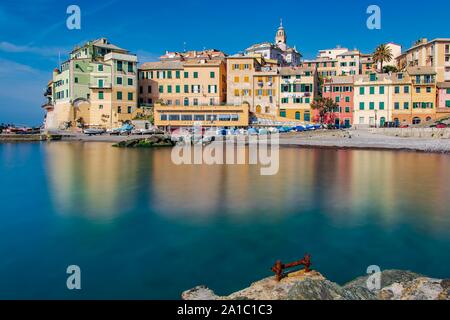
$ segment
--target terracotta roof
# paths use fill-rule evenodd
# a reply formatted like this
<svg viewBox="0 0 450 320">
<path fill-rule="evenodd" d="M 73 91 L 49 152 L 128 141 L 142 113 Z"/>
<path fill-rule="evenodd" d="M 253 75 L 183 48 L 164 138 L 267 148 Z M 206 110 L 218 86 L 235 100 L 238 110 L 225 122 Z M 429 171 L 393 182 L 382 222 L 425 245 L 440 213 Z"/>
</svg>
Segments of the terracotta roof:
<svg viewBox="0 0 450 320">
<path fill-rule="evenodd" d="M 408 66 L 407 71 L 410 75 L 425 75 L 436 74 L 436 72 L 434 67 L 409 67 Z"/>
<path fill-rule="evenodd" d="M 295 75 L 302 74 L 305 72 L 311 72 L 312 74 L 315 73 L 315 68 L 303 67 L 282 67 L 278 70 L 280 70 L 280 75 Z"/>
<path fill-rule="evenodd" d="M 450 89 L 450 82 L 438 82 L 437 85 L 438 88 L 441 89 Z"/>
</svg>

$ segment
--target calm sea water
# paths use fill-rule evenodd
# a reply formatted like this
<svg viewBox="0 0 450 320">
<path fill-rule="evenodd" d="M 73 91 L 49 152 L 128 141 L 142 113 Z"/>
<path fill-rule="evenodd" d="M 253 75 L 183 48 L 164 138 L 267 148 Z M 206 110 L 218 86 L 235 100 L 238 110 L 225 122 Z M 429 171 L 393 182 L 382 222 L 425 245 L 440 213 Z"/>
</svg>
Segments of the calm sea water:
<svg viewBox="0 0 450 320">
<path fill-rule="evenodd" d="M 181 292 L 199 284 L 206 284 L 220 294 L 227 294 L 271 274 L 270 268 L 277 258 L 287 262 L 299 259 L 307 252 L 312 254 L 314 267 L 335 282 L 344 283 L 365 273 L 368 266 L 375 264 L 384 269 L 392 268 L 409 269 L 435 277 L 450 277 L 450 156 L 402 152 L 333 150 L 286 148 L 280 150 L 280 172 L 274 176 L 261 176 L 256 166 L 176 166 L 171 163 L 169 150 L 121 150 L 104 143 L 74 143 L 56 142 L 30 144 L 0 144 L 1 209 L 0 218 L 0 298 L 30 298 L 95 299 L 99 298 L 178 299 Z M 81 266 L 82 290 L 75 292 L 66 289 L 66 267 L 73 264 Z"/>
</svg>

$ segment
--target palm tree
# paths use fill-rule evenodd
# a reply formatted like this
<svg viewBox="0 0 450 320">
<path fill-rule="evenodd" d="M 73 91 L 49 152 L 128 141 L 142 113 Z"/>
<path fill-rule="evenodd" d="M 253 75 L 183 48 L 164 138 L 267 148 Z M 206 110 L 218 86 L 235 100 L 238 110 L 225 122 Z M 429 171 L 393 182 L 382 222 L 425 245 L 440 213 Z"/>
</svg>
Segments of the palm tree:
<svg viewBox="0 0 450 320">
<path fill-rule="evenodd" d="M 383 63 L 392 61 L 393 57 L 392 50 L 385 44 L 381 44 L 381 45 L 377 47 L 373 55 L 373 59 L 377 64 L 381 62 L 381 69 L 380 67 L 381 73 L 383 70 Z"/>
<path fill-rule="evenodd" d="M 311 108 L 318 111 L 319 112 L 320 122 L 322 124 L 324 124 L 325 116 L 330 113 L 334 114 L 335 111 L 339 106 L 334 100 L 330 98 L 326 98 L 318 97 L 318 98 L 314 100 L 311 104 Z"/>
</svg>

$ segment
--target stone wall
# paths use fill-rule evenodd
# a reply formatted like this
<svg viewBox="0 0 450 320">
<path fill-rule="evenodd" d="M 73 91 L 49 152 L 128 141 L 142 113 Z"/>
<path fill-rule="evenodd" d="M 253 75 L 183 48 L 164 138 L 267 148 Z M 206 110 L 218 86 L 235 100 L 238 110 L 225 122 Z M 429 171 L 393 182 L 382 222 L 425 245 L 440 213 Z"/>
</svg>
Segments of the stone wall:
<svg viewBox="0 0 450 320">
<path fill-rule="evenodd" d="M 441 129 L 433 128 L 375 128 L 369 130 L 370 132 L 380 134 L 391 136 L 404 137 L 424 138 L 431 139 L 429 138 L 446 139 L 450 139 L 450 128 Z"/>
</svg>

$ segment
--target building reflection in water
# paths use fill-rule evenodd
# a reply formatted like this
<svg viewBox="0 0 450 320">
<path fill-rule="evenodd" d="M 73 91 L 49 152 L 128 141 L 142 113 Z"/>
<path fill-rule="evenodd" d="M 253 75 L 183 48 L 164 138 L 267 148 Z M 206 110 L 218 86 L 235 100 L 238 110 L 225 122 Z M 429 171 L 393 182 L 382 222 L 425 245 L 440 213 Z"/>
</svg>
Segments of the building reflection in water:
<svg viewBox="0 0 450 320">
<path fill-rule="evenodd" d="M 368 215 L 375 215 L 380 222 L 389 225 L 414 212 L 422 214 L 437 215 L 448 222 L 447 198 L 450 193 L 450 157 L 444 155 L 403 152 L 285 148 L 280 149 L 280 170 L 275 176 L 262 176 L 258 165 L 176 165 L 171 162 L 171 149 L 141 150 L 116 149 L 105 143 L 61 143 L 49 143 L 46 148 L 48 178 L 52 187 L 52 195 L 56 207 L 61 214 L 70 214 L 98 218 L 113 218 L 133 210 L 153 212 L 166 217 L 193 217 L 201 219 L 223 215 L 238 217 L 257 217 L 261 215 L 271 215 L 275 218 L 291 214 L 320 211 L 340 223 L 351 223 Z"/>
</svg>

